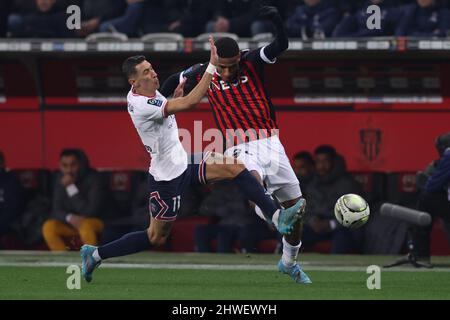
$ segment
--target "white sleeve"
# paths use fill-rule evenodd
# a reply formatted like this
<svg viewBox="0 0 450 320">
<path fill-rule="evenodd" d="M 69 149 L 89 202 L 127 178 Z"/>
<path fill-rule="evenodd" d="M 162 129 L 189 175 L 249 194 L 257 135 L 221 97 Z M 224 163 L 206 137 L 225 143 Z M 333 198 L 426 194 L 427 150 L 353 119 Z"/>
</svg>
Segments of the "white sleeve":
<svg viewBox="0 0 450 320">
<path fill-rule="evenodd" d="M 157 97 L 153 98 L 140 97 L 139 100 L 134 107 L 133 113 L 137 116 L 144 117 L 150 120 L 156 120 L 168 117 L 166 110 L 167 103 L 167 99 L 161 95 Z"/>
</svg>

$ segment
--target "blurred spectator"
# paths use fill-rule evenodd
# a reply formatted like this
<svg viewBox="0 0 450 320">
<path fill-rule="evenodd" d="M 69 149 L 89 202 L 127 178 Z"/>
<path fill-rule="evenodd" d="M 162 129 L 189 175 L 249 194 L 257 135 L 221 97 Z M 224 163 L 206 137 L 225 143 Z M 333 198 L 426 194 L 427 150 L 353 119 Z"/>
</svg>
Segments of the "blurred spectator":
<svg viewBox="0 0 450 320">
<path fill-rule="evenodd" d="M 22 187 L 18 178 L 13 174 L 5 171 L 5 161 L 3 153 L 0 150 L 0 240 L 5 235 L 11 232 L 13 223 L 17 220 L 20 214 L 24 200 Z"/>
<path fill-rule="evenodd" d="M 100 217 L 107 215 L 106 206 L 105 189 L 102 185 L 100 175 L 94 170 L 89 167 L 89 163 L 87 158 L 83 151 L 76 149 L 64 149 L 60 155 L 60 172 L 57 174 L 54 185 L 52 209 L 51 217 L 44 224 L 42 228 L 43 236 L 50 250 L 66 251 L 66 246 L 64 242 L 64 238 L 79 236 L 84 244 L 97 245 L 97 237 L 103 230 L 104 224 Z"/>
<path fill-rule="evenodd" d="M 65 12 L 56 5 L 56 0 L 35 0 L 35 7 L 33 11 L 24 15 L 11 15 L 8 20 L 8 29 L 11 37 L 45 38 L 65 38 L 72 37 L 73 33 L 67 28 Z"/>
<path fill-rule="evenodd" d="M 288 18 L 286 25 L 289 36 L 294 37 L 301 37 L 302 39 L 319 38 L 329 37 L 338 23 L 341 15 L 337 8 L 335 6 L 333 0 L 304 0 L 305 5 L 299 6 L 296 9 L 293 15 Z"/>
<path fill-rule="evenodd" d="M 12 10 L 13 1 L 11 0 L 2 0 L 4 1 L 0 1 L 0 37 L 5 37 L 7 33 L 7 25 L 8 17 L 10 14 Z"/>
<path fill-rule="evenodd" d="M 260 1 L 242 0 L 216 0 L 214 11 L 214 19 L 208 22 L 206 26 L 206 32 L 229 32 L 234 33 L 241 37 L 247 37 L 251 36 L 251 26 L 257 15 L 257 11 L 259 7 Z"/>
<path fill-rule="evenodd" d="M 300 183 L 302 193 L 307 200 L 308 189 L 310 184 L 313 179 L 315 171 L 315 165 L 314 160 L 311 154 L 305 150 L 294 155 L 294 164 L 293 168 Z"/>
<path fill-rule="evenodd" d="M 76 32 L 78 36 L 84 37 L 92 33 L 99 31 L 99 27 L 101 23 L 105 21 L 110 20 L 121 15 L 124 11 L 126 7 L 126 3 L 125 0 L 81 0 L 81 15 L 82 13 L 81 29 Z"/>
<path fill-rule="evenodd" d="M 331 252 L 343 254 L 361 251 L 361 241 L 358 241 L 358 233 L 343 227 L 338 224 L 334 217 L 334 206 L 339 197 L 345 194 L 350 193 L 362 194 L 362 188 L 346 171 L 345 161 L 341 156 L 337 154 L 334 148 L 326 145 L 321 145 L 315 151 L 316 174 L 308 189 L 307 220 L 304 227 L 302 241 L 305 247 L 311 246 L 318 242 L 325 240 L 332 240 L 332 245 Z"/>
<path fill-rule="evenodd" d="M 421 175 L 425 176 L 425 185 L 417 184 L 421 190 L 418 203 L 418 209 L 428 213 L 432 216 L 433 221 L 438 217 L 442 218 L 448 230 L 450 225 L 450 132 L 439 136 L 436 140 L 436 145 L 439 155 L 439 159 L 431 163 Z M 432 223 L 428 227 L 415 228 L 413 232 L 413 242 L 417 259 L 430 263 L 430 237 L 432 229 Z M 422 180 L 418 177 L 418 181 Z M 448 234 L 449 240 L 450 243 L 450 238 Z"/>
<path fill-rule="evenodd" d="M 119 32 L 127 34 L 129 36 L 135 36 L 137 33 L 139 25 L 144 15 L 144 8 L 146 1 L 144 0 L 126 0 L 127 5 L 122 15 L 110 20 L 105 21 L 100 25 L 99 30 L 101 32 Z M 153 12 L 151 16 L 148 17 L 148 21 L 157 20 L 157 19 L 159 12 Z"/>
<path fill-rule="evenodd" d="M 276 233 L 270 229 L 268 225 L 253 212 L 251 211 L 247 200 L 243 198 L 237 187 L 230 181 L 225 181 L 214 184 L 213 189 L 200 206 L 200 214 L 209 216 L 212 220 L 217 219 L 216 223 L 196 226 L 195 235 L 195 241 L 197 252 L 212 252 L 211 243 L 215 238 L 217 241 L 217 252 L 222 253 L 226 253 L 233 252 L 233 245 L 239 241 L 242 252 L 257 252 L 259 242 L 267 238 L 276 237 Z"/>
<path fill-rule="evenodd" d="M 170 32 L 179 33 L 186 37 L 194 37 L 204 32 L 205 25 L 212 17 L 213 6 L 209 2 L 202 0 L 192 0 L 188 1 L 182 0 L 169 0 L 167 11 L 169 14 L 168 18 L 169 22 L 167 29 Z"/>
<path fill-rule="evenodd" d="M 262 0 L 259 5 L 271 6 L 276 7 L 283 21 L 285 21 L 287 17 L 287 13 L 292 11 L 292 10 L 303 1 L 297 0 Z M 266 19 L 261 19 L 256 16 L 256 20 L 251 23 L 251 35 L 254 36 L 258 34 L 265 33 L 271 33 L 275 35 L 276 31 L 272 22 Z"/>
<path fill-rule="evenodd" d="M 345 16 L 337 26 L 333 33 L 333 37 L 362 37 L 385 36 L 389 36 L 394 34 L 396 26 L 401 17 L 401 9 L 394 7 L 395 1 L 393 0 L 368 0 L 360 7 L 356 13 Z M 378 5 L 381 10 L 381 29 L 372 29 L 372 30 L 367 27 L 367 23 L 368 19 L 371 14 L 367 14 L 367 8 L 371 5 Z"/>
<path fill-rule="evenodd" d="M 406 6 L 402 9 L 404 12 L 402 17 L 397 27 L 395 34 L 397 36 L 414 36 L 416 37 L 445 36 L 450 25 L 449 10 L 438 5 L 437 5 L 435 0 L 417 0 L 416 4 L 411 4 Z"/>
</svg>

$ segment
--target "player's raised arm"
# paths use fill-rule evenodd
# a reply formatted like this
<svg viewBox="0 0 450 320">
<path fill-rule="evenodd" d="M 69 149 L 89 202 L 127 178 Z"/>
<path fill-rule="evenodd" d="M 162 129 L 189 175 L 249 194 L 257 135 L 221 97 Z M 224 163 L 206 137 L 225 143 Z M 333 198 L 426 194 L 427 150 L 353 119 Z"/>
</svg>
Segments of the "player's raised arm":
<svg viewBox="0 0 450 320">
<path fill-rule="evenodd" d="M 166 109 L 167 114 L 173 114 L 182 111 L 194 108 L 200 101 L 206 93 L 208 89 L 216 69 L 218 63 L 218 59 L 217 50 L 215 46 L 212 36 L 209 39 L 211 50 L 210 61 L 208 66 L 206 70 L 198 84 L 192 89 L 189 94 L 183 97 L 168 100 L 167 104 Z"/>
<path fill-rule="evenodd" d="M 276 7 L 268 6 L 262 6 L 259 11 L 259 16 L 271 20 L 275 27 L 276 31 L 276 35 L 274 40 L 268 45 L 264 49 L 264 53 L 268 60 L 273 60 L 284 51 L 288 49 L 289 43 L 286 31 L 284 26 L 283 21 Z"/>
</svg>

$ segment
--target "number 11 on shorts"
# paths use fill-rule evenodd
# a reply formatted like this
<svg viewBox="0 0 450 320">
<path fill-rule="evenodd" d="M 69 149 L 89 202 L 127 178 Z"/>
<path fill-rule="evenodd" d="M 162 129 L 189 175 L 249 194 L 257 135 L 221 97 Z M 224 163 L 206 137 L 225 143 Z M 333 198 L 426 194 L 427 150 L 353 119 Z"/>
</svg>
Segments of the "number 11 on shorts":
<svg viewBox="0 0 450 320">
<path fill-rule="evenodd" d="M 173 197 L 174 204 L 173 202 L 173 212 L 177 213 L 180 208 L 181 202 L 181 195 L 177 195 L 179 196 Z"/>
</svg>

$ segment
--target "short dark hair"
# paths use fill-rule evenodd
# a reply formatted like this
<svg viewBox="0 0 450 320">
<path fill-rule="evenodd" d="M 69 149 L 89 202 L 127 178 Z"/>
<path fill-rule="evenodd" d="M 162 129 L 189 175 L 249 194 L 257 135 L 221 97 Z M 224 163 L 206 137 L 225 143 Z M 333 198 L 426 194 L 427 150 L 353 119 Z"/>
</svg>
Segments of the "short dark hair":
<svg viewBox="0 0 450 320">
<path fill-rule="evenodd" d="M 217 49 L 218 56 L 221 58 L 231 58 L 237 56 L 239 53 L 239 48 L 238 44 L 234 39 L 227 37 L 222 37 L 215 41 L 215 45 Z"/>
<path fill-rule="evenodd" d="M 310 152 L 306 151 L 302 151 L 297 153 L 294 155 L 294 160 L 304 160 L 309 163 L 313 165 L 314 165 L 314 161 L 312 156 Z"/>
<path fill-rule="evenodd" d="M 63 149 L 60 153 L 60 159 L 64 157 L 71 156 L 72 156 L 76 157 L 79 162 L 83 161 L 82 160 L 82 154 L 79 149 L 69 148 L 65 149 Z"/>
<path fill-rule="evenodd" d="M 122 66 L 122 70 L 124 74 L 127 78 L 128 79 L 132 76 L 136 74 L 136 66 L 146 60 L 146 57 L 142 55 L 138 55 L 129 57 L 123 62 Z"/>
<path fill-rule="evenodd" d="M 322 154 L 326 154 L 330 156 L 333 160 L 335 158 L 337 154 L 335 148 L 329 145 L 319 145 L 315 150 L 315 155 Z"/>
</svg>

